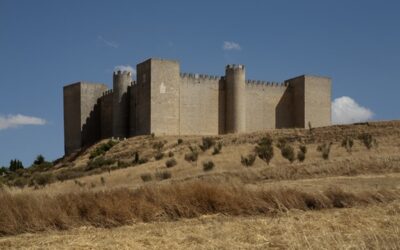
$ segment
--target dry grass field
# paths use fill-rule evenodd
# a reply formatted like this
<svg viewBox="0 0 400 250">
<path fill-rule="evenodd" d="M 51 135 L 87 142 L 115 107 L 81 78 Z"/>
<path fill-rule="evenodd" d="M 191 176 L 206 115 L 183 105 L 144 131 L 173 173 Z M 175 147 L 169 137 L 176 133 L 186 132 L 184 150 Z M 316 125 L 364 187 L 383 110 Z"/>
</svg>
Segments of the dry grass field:
<svg viewBox="0 0 400 250">
<path fill-rule="evenodd" d="M 74 156 L 63 159 L 45 173 L 52 177 L 48 185 L 20 188 L 3 186 L 0 192 L 0 248 L 65 249 L 161 249 L 376 249 L 400 249 L 400 122 L 392 121 L 309 129 L 289 129 L 265 131 L 247 134 L 215 136 L 212 143 L 223 147 L 216 154 L 213 146 L 206 150 L 201 149 L 203 137 L 199 136 L 142 136 L 121 141 L 110 149 L 94 157 L 94 153 L 106 140 L 85 150 Z M 258 156 L 250 167 L 242 164 L 242 156 L 253 154 L 258 142 L 267 136 L 271 136 L 274 154 L 269 164 Z M 293 148 L 295 158 L 291 162 L 280 153 L 283 143 Z M 300 145 L 307 148 L 304 161 L 297 160 Z M 196 161 L 187 161 L 187 155 L 191 153 L 190 147 L 199 153 Z M 352 138 L 353 145 L 350 150 L 342 145 L 345 138 Z M 367 148 L 360 136 L 368 134 L 371 148 Z M 330 150 L 325 160 L 320 148 L 327 146 Z M 202 163 L 212 161 L 213 167 L 206 170 Z M 94 165 L 94 161 L 100 158 L 106 163 Z M 167 167 L 167 161 L 172 159 L 177 163 Z M 60 181 L 59 176 L 68 176 Z"/>
</svg>

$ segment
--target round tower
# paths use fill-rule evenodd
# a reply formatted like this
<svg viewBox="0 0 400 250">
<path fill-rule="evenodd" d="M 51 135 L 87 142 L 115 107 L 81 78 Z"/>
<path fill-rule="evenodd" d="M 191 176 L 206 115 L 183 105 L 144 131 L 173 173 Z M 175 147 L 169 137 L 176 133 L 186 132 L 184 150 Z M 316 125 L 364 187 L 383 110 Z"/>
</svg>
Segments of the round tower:
<svg viewBox="0 0 400 250">
<path fill-rule="evenodd" d="M 245 69 L 244 65 L 227 65 L 225 74 L 226 84 L 226 114 L 225 133 L 236 133 L 245 132 L 246 118 L 246 112 L 245 73 Z"/>
<path fill-rule="evenodd" d="M 123 138 L 128 136 L 129 112 L 128 88 L 132 81 L 131 72 L 127 71 L 118 71 L 113 73 L 113 121 L 112 125 L 113 131 L 113 136 L 119 138 Z"/>
</svg>

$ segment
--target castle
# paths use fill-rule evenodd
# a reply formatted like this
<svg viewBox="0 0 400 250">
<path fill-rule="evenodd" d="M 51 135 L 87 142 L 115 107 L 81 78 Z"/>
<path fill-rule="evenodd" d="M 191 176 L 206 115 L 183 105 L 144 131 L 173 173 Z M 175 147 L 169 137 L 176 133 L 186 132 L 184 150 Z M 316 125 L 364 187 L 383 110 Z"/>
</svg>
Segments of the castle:
<svg viewBox="0 0 400 250">
<path fill-rule="evenodd" d="M 131 72 L 113 72 L 113 89 L 109 90 L 105 84 L 80 82 L 65 86 L 63 90 L 64 106 L 64 121 L 65 153 L 69 154 L 102 139 L 113 137 L 122 138 L 153 133 L 157 135 L 215 135 L 229 133 L 251 132 L 264 129 L 279 128 L 303 128 L 310 123 L 314 127 L 331 125 L 331 78 L 304 75 L 287 80 L 282 83 L 246 80 L 245 75 L 245 67 L 241 65 L 226 65 L 224 76 L 215 76 L 181 73 L 179 62 L 170 60 L 158 59 L 151 58 L 137 65 L 137 80 L 133 82 Z"/>
</svg>

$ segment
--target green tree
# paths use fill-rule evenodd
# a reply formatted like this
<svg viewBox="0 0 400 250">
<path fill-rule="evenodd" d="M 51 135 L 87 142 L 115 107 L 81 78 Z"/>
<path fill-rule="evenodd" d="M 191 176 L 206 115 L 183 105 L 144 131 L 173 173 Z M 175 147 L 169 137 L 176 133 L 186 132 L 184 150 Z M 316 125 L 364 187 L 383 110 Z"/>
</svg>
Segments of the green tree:
<svg viewBox="0 0 400 250">
<path fill-rule="evenodd" d="M 15 172 L 19 169 L 23 169 L 24 168 L 22 162 L 16 159 L 12 160 L 10 162 L 9 170 L 13 172 Z"/>
<path fill-rule="evenodd" d="M 35 165 L 40 165 L 45 162 L 45 159 L 43 155 L 39 154 L 36 158 L 34 162 L 32 163 Z"/>
</svg>

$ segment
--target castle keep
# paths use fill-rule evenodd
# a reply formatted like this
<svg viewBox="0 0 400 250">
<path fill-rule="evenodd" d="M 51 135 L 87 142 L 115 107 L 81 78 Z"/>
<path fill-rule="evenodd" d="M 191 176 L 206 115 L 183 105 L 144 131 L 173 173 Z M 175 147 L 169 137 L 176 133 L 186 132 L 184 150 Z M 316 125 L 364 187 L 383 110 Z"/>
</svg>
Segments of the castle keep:
<svg viewBox="0 0 400 250">
<path fill-rule="evenodd" d="M 64 100 L 64 121 L 65 153 L 69 154 L 85 146 L 92 144 L 101 139 L 113 137 L 121 138 L 154 133 L 156 135 L 215 135 L 229 133 L 251 132 L 264 129 L 279 128 L 304 128 L 310 122 L 314 127 L 331 125 L 331 78 L 304 75 L 287 80 L 282 83 L 246 80 L 245 75 L 245 67 L 241 65 L 226 65 L 225 76 L 215 76 L 181 73 L 179 62 L 170 60 L 156 59 L 149 59 L 137 65 L 137 80 L 132 80 L 131 72 L 113 72 L 113 89 L 109 90 L 105 84 L 96 83 L 80 82 L 65 86 L 63 90 Z"/>
</svg>

